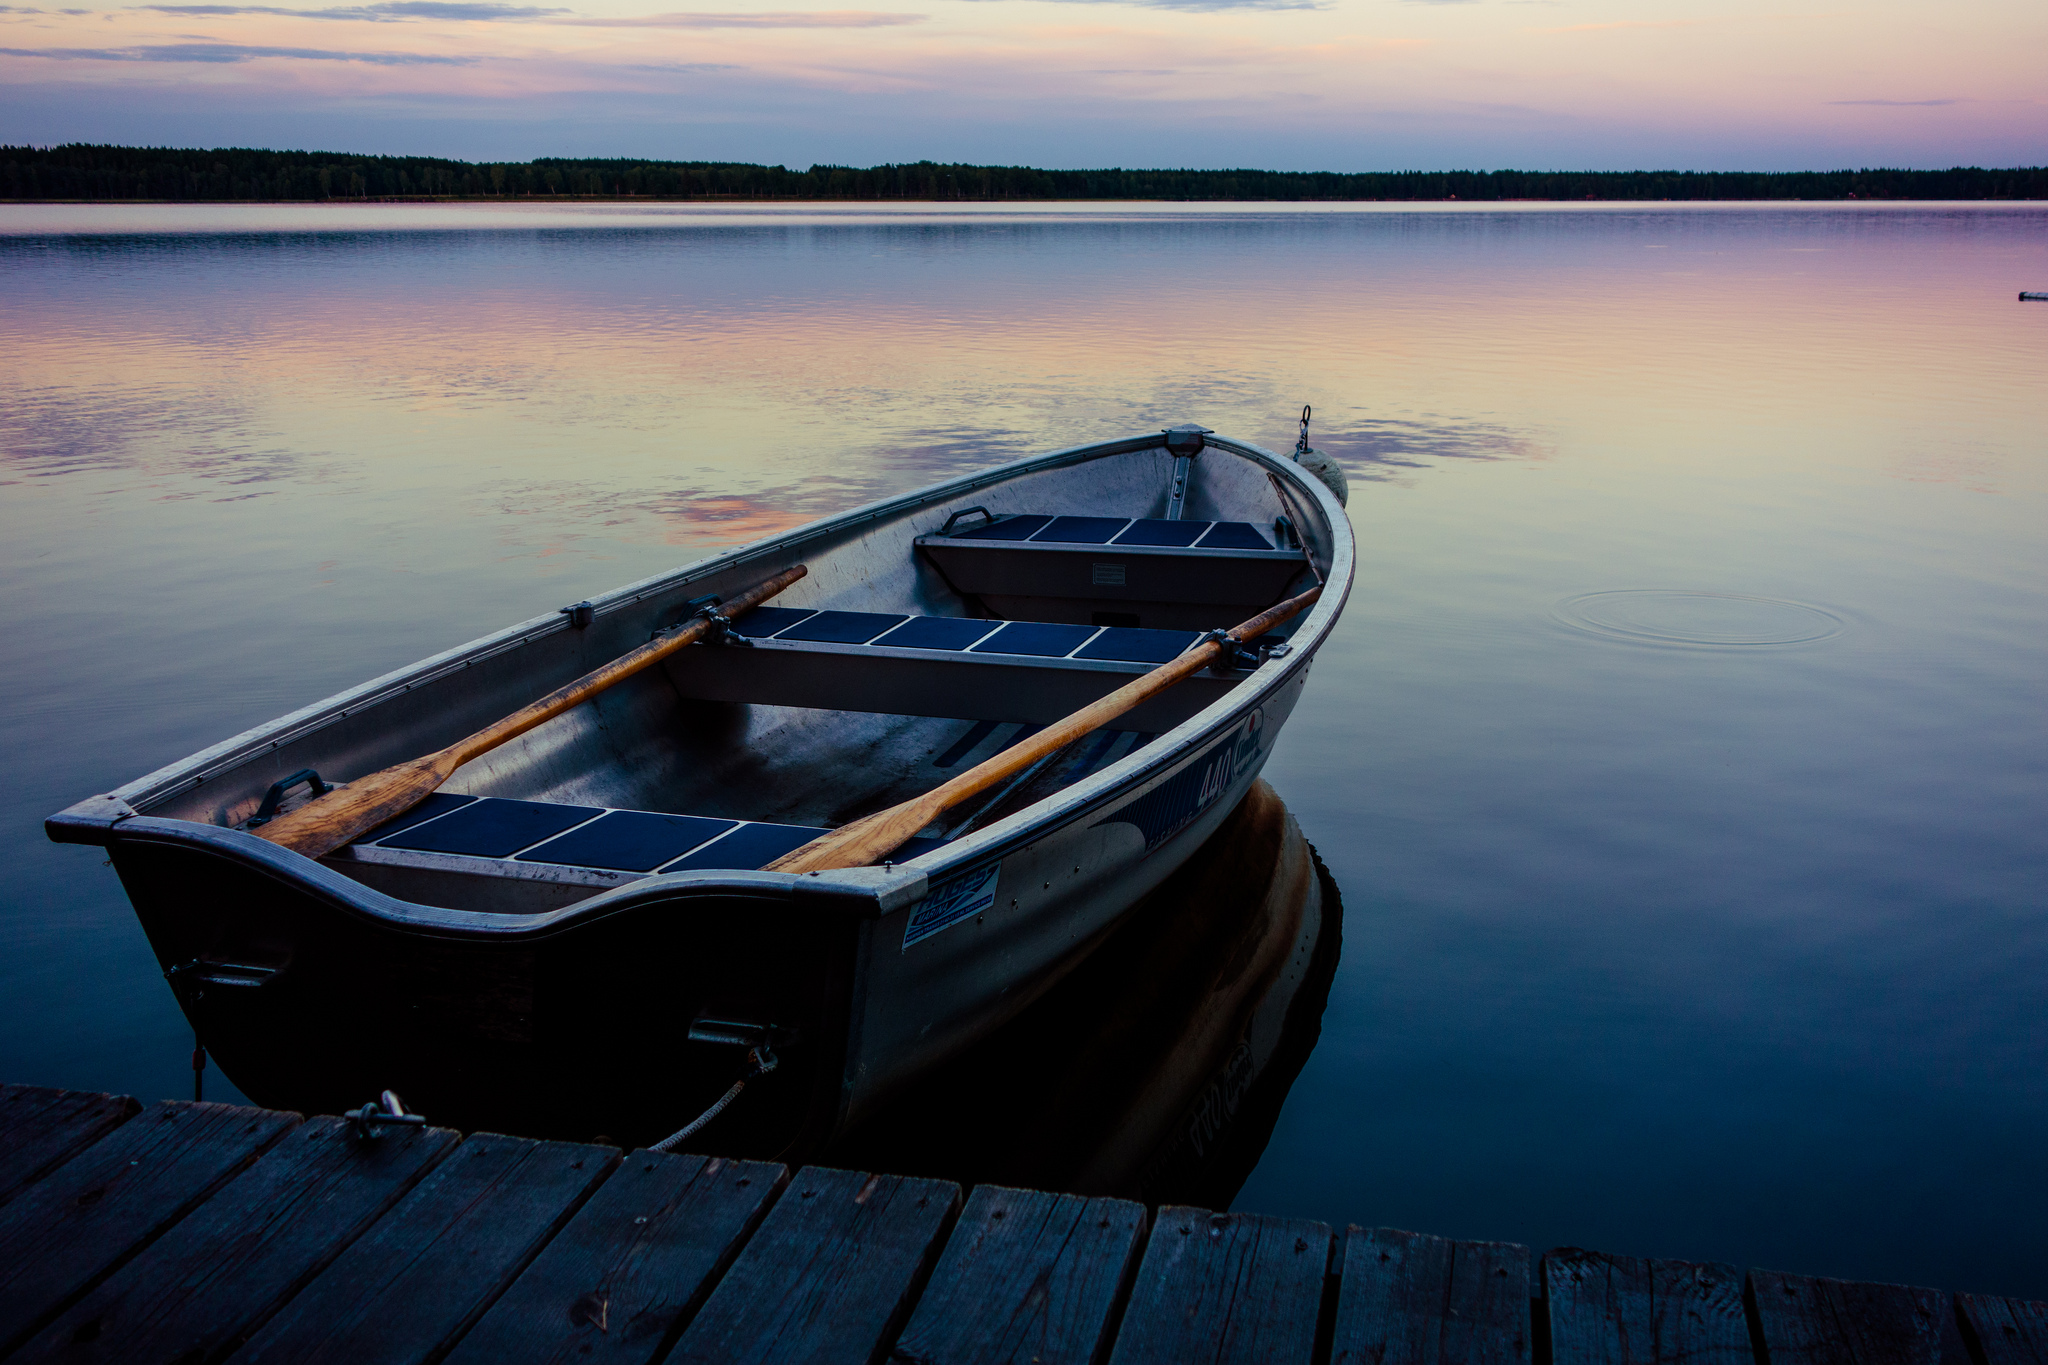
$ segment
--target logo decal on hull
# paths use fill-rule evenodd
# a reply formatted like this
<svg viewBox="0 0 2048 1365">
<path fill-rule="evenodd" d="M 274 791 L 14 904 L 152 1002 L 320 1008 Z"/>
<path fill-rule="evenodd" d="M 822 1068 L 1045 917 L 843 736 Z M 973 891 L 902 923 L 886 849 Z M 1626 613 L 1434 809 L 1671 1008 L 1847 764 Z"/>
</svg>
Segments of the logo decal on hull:
<svg viewBox="0 0 2048 1365">
<path fill-rule="evenodd" d="M 1199 816 L 1255 765 L 1261 752 L 1262 712 L 1254 710 L 1234 737 L 1224 739 L 1181 771 L 1096 824 L 1126 823 L 1136 827 L 1144 837 L 1148 853 Z"/>
<path fill-rule="evenodd" d="M 934 886 L 913 913 L 906 927 L 903 942 L 904 949 L 992 906 L 994 902 L 1001 866 L 999 862 L 972 870 Z"/>
</svg>

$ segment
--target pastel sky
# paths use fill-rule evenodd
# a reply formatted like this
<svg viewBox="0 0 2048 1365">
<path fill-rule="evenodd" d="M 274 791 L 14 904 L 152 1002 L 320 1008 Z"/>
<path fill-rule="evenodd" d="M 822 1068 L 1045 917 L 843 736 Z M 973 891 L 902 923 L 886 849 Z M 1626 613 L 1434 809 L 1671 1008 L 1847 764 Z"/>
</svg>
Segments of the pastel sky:
<svg viewBox="0 0 2048 1365">
<path fill-rule="evenodd" d="M 1051 166 L 1240 166 L 1337 170 L 1461 167 L 1770 169 L 2048 163 L 2048 5 L 2038 0 L 1859 0 L 1785 4 L 1785 0 L 851 0 L 877 9 L 776 9 L 803 0 L 712 0 L 724 9 L 659 10 L 664 0 L 370 0 L 366 3 L 191 3 L 62 8 L 60 4 L 0 5 L 0 141 L 296 147 L 502 159 L 565 155 L 855 164 L 924 159 Z"/>
</svg>

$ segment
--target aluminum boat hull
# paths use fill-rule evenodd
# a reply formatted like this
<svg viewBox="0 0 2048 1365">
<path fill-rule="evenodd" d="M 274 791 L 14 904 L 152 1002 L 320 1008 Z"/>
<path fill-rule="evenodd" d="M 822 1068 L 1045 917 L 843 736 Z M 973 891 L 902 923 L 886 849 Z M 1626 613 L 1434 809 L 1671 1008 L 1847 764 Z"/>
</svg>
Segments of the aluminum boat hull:
<svg viewBox="0 0 2048 1365">
<path fill-rule="evenodd" d="M 247 832 L 270 786 L 305 768 L 344 781 L 441 747 L 646 640 L 704 594 L 728 595 L 793 562 L 810 572 L 779 605 L 841 611 L 1059 620 L 1088 589 L 1050 588 L 991 608 L 909 548 L 970 505 L 1008 516 L 1043 509 L 1156 517 L 1177 469 L 1157 433 L 1038 456 L 857 509 L 627 587 L 589 603 L 590 611 L 543 616 L 315 704 L 78 804 L 48 822 L 52 838 L 105 847 L 195 1032 L 236 1085 L 268 1107 L 330 1112 L 394 1088 L 436 1123 L 645 1144 L 697 1112 L 732 1081 L 732 1048 L 692 1038 L 692 1024 L 707 1018 L 756 1020 L 782 1040 L 779 1068 L 706 1132 L 703 1145 L 732 1153 L 814 1150 L 913 1078 L 975 1042 L 1057 981 L 1212 834 L 1258 778 L 1348 594 L 1354 559 L 1349 524 L 1335 498 L 1291 459 L 1212 434 L 1194 462 L 1187 515 L 1289 522 L 1327 586 L 1283 648 L 1240 672 L 1187 684 L 1126 753 L 1022 806 L 894 864 L 803 876 L 727 868 L 639 874 L 499 862 L 479 876 L 462 858 L 347 849 L 316 862 Z M 767 641 L 745 657 L 695 647 L 459 770 L 443 790 L 469 796 L 830 826 L 929 788 L 945 778 L 931 756 L 966 721 L 1019 721 L 1122 683 L 1140 667 L 1025 660 L 960 689 L 959 661 Z M 1231 625 L 1256 609 L 1179 601 L 1108 602 L 1177 629 Z"/>
</svg>

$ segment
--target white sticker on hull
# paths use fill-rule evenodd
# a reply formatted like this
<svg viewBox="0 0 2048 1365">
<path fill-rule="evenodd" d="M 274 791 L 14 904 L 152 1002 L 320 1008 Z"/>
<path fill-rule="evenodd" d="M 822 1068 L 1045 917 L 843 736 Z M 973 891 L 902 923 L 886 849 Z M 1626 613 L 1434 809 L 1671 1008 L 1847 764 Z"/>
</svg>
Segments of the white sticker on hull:
<svg viewBox="0 0 2048 1365">
<path fill-rule="evenodd" d="M 903 944 L 904 950 L 966 918 L 984 912 L 994 903 L 1001 865 L 999 861 L 984 868 L 974 869 L 937 885 L 917 907 L 906 926 Z"/>
</svg>

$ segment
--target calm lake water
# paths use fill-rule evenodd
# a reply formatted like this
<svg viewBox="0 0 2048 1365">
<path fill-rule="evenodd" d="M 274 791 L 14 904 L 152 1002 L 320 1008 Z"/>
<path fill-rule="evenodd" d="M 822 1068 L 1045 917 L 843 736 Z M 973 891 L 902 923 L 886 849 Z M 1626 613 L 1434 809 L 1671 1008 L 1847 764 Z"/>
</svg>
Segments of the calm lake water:
<svg viewBox="0 0 2048 1365">
<path fill-rule="evenodd" d="M 46 844 L 42 816 L 304 702 L 496 627 L 826 511 L 1024 453 L 1192 420 L 1278 448 L 1310 402 L 1319 444 L 1347 462 L 1362 553 L 1353 602 L 1267 772 L 1344 890 L 1344 952 L 1316 1048 L 1238 1207 L 1436 1232 L 2048 1297 L 2048 450 L 2042 434 L 2048 310 L 2014 294 L 2048 287 L 2048 211 L 2029 207 L 1055 206 L 758 209 L 0 207 L 0 756 L 9 874 L 0 893 L 0 1079 L 168 1097 L 189 1093 L 189 1036 L 112 873 L 94 850 Z"/>
</svg>

